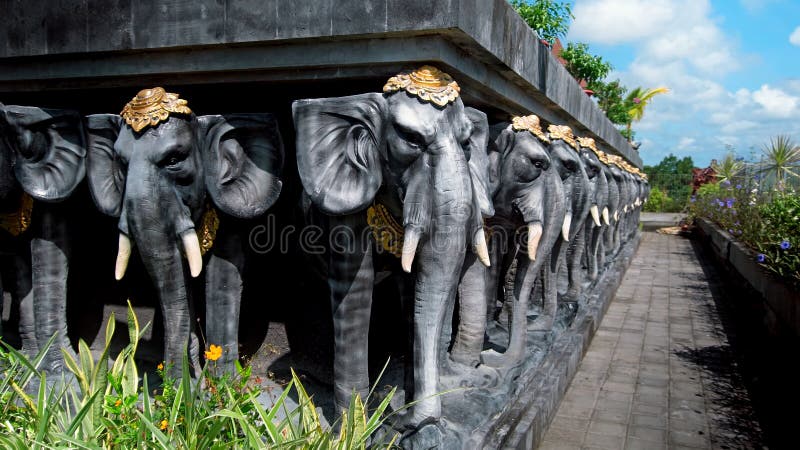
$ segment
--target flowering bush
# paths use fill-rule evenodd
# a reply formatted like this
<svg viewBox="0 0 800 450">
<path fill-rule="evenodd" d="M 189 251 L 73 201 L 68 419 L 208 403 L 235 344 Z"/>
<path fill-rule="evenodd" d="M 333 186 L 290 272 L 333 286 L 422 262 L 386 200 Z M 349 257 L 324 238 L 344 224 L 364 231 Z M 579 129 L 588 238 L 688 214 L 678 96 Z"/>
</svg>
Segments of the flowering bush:
<svg viewBox="0 0 800 450">
<path fill-rule="evenodd" d="M 744 243 L 756 252 L 755 260 L 768 270 L 800 286 L 800 205 L 800 195 L 791 188 L 763 189 L 759 179 L 755 178 L 747 180 L 739 178 L 703 185 L 690 200 L 690 217 L 704 217 L 715 223 L 733 237 Z"/>
</svg>

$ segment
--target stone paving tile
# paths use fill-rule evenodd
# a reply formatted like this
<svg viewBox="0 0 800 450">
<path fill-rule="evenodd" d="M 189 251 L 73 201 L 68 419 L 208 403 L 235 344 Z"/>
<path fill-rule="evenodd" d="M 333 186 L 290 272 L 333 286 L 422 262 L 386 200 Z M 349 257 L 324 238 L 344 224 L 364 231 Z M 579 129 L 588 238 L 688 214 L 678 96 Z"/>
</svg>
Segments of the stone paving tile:
<svg viewBox="0 0 800 450">
<path fill-rule="evenodd" d="M 642 243 L 583 360 L 539 448 L 551 450 L 564 449 L 693 449 L 761 447 L 758 429 L 749 438 L 731 426 L 730 402 L 723 397 L 736 389 L 740 396 L 742 389 L 733 378 L 723 379 L 706 368 L 710 365 L 730 364 L 724 353 L 728 347 L 726 335 L 717 314 L 707 279 L 688 241 L 684 238 L 647 232 L 643 234 Z"/>
</svg>

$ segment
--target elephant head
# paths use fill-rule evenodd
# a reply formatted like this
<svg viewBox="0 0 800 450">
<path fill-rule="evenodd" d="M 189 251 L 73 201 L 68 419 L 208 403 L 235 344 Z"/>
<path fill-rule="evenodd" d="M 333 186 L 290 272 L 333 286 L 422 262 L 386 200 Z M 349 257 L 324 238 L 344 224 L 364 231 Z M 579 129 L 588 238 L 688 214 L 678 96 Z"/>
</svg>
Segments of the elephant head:
<svg viewBox="0 0 800 450">
<path fill-rule="evenodd" d="M 556 241 L 560 240 L 560 232 L 565 226 L 566 203 L 563 180 L 552 162 L 552 155 L 548 153 L 547 146 L 550 141 L 543 131 L 536 115 L 515 117 L 511 124 L 503 123 L 493 126 L 489 149 L 490 177 L 496 214 L 493 222 L 502 228 L 500 234 L 514 238 L 518 229 L 526 230 L 526 244 L 524 249 L 499 248 L 500 243 L 493 241 L 493 281 L 488 290 L 489 301 L 494 304 L 496 282 L 513 275 L 513 288 L 505 292 L 505 299 L 511 310 L 509 343 L 504 354 L 499 354 L 491 350 L 483 352 L 482 359 L 485 364 L 498 367 L 515 365 L 524 354 L 527 306 L 535 281 Z M 513 265 L 517 266 L 514 273 L 509 273 Z M 508 255 L 505 261 L 500 261 L 503 254 Z"/>
<path fill-rule="evenodd" d="M 143 90 L 127 104 L 120 115 L 88 115 L 89 149 L 87 161 L 88 180 L 93 197 L 101 212 L 119 218 L 119 248 L 115 271 L 116 278 L 121 279 L 124 275 L 134 242 L 155 286 L 165 319 L 165 359 L 179 371 L 183 352 L 190 339 L 189 287 L 186 271 L 195 278 L 202 270 L 202 251 L 197 230 L 208 231 L 207 215 L 216 209 L 235 218 L 253 218 L 263 213 L 276 201 L 281 189 L 280 173 L 283 160 L 283 149 L 275 120 L 270 114 L 244 114 L 195 116 L 185 101 L 161 88 Z M 185 254 L 188 264 L 184 265 L 180 254 Z"/>
<path fill-rule="evenodd" d="M 598 156 L 599 151 L 593 139 L 589 138 L 579 138 L 581 159 L 588 179 L 588 193 L 591 218 L 595 226 L 599 227 L 601 225 L 600 210 L 605 207 L 608 194 L 607 189 L 607 183 L 603 171 L 603 165 Z"/>
<path fill-rule="evenodd" d="M 59 348 L 70 349 L 66 321 L 66 304 L 69 249 L 65 222 L 51 206 L 42 204 L 34 208 L 33 201 L 51 203 L 63 201 L 75 190 L 85 175 L 84 160 L 86 149 L 81 118 L 77 112 L 0 104 L 0 201 L 3 209 L 13 208 L 18 210 L 2 220 L 5 229 L 15 235 L 24 231 L 31 222 L 31 211 L 35 209 L 38 223 L 33 228 L 30 245 L 31 267 L 22 269 L 28 274 L 20 282 L 32 287 L 32 296 L 25 293 L 21 303 L 20 325 L 24 348 L 35 354 L 39 346 L 57 333 L 55 344 L 45 357 L 42 368 L 49 371 L 60 371 L 63 367 Z M 20 198 L 20 189 L 25 193 Z"/>
<path fill-rule="evenodd" d="M 409 420 L 416 423 L 441 416 L 441 402 L 437 395 L 439 342 L 447 304 L 453 301 L 467 247 L 471 246 L 484 263 L 489 263 L 481 216 L 493 213 L 487 189 L 485 158 L 473 161 L 471 149 L 487 132 L 485 119 L 477 120 L 482 113 L 465 107 L 459 97 L 459 86 L 450 76 L 433 67 L 424 66 L 418 70 L 405 72 L 389 79 L 381 94 L 373 93 L 337 98 L 298 100 L 293 105 L 299 174 L 306 193 L 317 209 L 329 216 L 359 215 L 374 203 L 382 203 L 404 230 L 399 255 L 402 269 L 408 273 L 415 267 L 414 314 L 414 396 L 419 399 Z M 366 368 L 345 367 L 340 357 L 349 352 L 366 352 L 365 336 L 359 337 L 357 349 L 341 347 L 338 332 L 334 359 L 336 384 L 343 395 L 365 386 Z M 359 273 L 360 281 L 365 280 L 363 297 L 371 296 L 371 275 Z M 353 288 L 341 293 L 344 302 L 352 302 Z M 331 262 L 341 266 L 330 268 L 335 273 L 344 273 L 345 262 Z M 345 324 L 334 318 L 335 331 Z M 337 403 L 346 403 L 346 399 L 337 397 Z M 350 382 L 341 381 L 351 373 Z M 340 295 L 332 291 L 332 300 Z"/>
</svg>

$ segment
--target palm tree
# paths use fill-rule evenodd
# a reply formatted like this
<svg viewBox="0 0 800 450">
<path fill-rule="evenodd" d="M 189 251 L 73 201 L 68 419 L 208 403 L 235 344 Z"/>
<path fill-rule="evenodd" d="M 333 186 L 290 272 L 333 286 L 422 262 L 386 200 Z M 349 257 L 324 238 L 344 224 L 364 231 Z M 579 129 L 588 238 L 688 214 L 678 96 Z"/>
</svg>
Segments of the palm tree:
<svg viewBox="0 0 800 450">
<path fill-rule="evenodd" d="M 723 158 L 721 162 L 712 161 L 712 167 L 716 174 L 716 180 L 719 182 L 727 181 L 731 183 L 733 182 L 735 177 L 744 169 L 744 163 L 740 160 L 736 158 L 733 152 L 728 152 Z"/>
<path fill-rule="evenodd" d="M 800 146 L 796 145 L 788 135 L 779 135 L 770 139 L 769 145 L 764 145 L 762 148 L 765 158 L 762 162 L 759 171 L 762 175 L 767 176 L 774 175 L 776 181 L 781 184 L 785 181 L 787 177 L 800 177 L 798 170 L 800 170 Z"/>
<path fill-rule="evenodd" d="M 629 107 L 628 112 L 629 119 L 626 126 L 629 143 L 632 143 L 632 136 L 631 129 L 633 121 L 638 121 L 643 118 L 645 107 L 647 106 L 654 96 L 669 92 L 669 89 L 665 87 L 661 87 L 650 89 L 645 89 L 641 87 L 637 87 L 629 92 L 625 100 L 625 104 Z"/>
</svg>

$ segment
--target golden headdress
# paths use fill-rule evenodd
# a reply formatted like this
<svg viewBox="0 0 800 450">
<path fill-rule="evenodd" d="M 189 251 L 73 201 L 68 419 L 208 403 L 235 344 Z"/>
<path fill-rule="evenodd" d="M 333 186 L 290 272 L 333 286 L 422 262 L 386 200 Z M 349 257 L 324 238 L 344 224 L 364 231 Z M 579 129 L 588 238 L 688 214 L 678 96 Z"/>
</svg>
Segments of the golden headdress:
<svg viewBox="0 0 800 450">
<path fill-rule="evenodd" d="M 131 101 L 126 104 L 121 113 L 122 117 L 125 121 L 134 131 L 138 132 L 149 126 L 155 126 L 161 122 L 166 121 L 171 114 L 192 114 L 191 110 L 187 105 L 187 101 L 179 98 L 179 95 L 174 93 L 168 93 L 161 87 L 141 90 Z"/>
<path fill-rule="evenodd" d="M 415 96 L 424 101 L 443 107 L 457 99 L 460 92 L 460 88 L 450 75 L 441 71 L 435 67 L 426 65 L 416 70 L 403 72 L 392 77 L 386 83 L 383 88 L 383 93 L 392 93 L 400 90 L 404 90 L 408 93 Z"/>
<path fill-rule="evenodd" d="M 549 139 L 559 139 L 565 142 L 575 150 L 579 150 L 578 145 L 573 135 L 572 131 L 570 127 L 565 125 L 556 125 L 552 124 L 548 126 Z"/>
<path fill-rule="evenodd" d="M 512 129 L 515 131 L 528 131 L 544 143 L 549 143 L 550 141 L 541 128 L 539 116 L 534 115 L 530 115 L 526 116 L 515 116 L 512 120 Z"/>
</svg>

